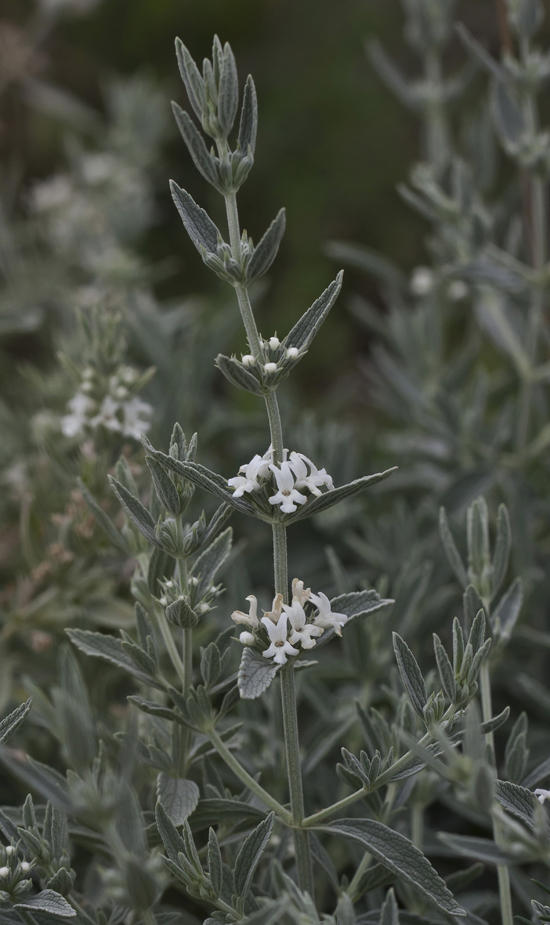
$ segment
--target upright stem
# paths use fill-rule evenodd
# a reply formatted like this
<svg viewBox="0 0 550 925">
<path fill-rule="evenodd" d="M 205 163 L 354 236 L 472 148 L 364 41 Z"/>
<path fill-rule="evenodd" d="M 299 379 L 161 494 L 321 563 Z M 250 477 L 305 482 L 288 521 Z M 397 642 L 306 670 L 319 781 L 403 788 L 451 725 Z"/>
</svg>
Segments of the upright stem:
<svg viewBox="0 0 550 925">
<path fill-rule="evenodd" d="M 301 826 L 304 815 L 304 804 L 299 745 L 294 672 L 293 664 L 287 664 L 280 670 L 282 707 L 288 779 L 290 795 L 291 810 L 294 826 Z M 293 834 L 299 887 L 313 896 L 313 875 L 309 836 L 309 832 L 303 828 L 293 828 Z"/>
<path fill-rule="evenodd" d="M 513 925 L 514 921 L 509 872 L 508 867 L 501 865 L 497 866 L 502 925 Z M 488 661 L 484 661 L 480 673 L 480 684 L 483 719 L 485 723 L 492 718 L 492 704 L 490 674 Z M 493 817 L 492 821 L 494 838 L 497 844 L 502 844 L 502 835 L 500 826 L 497 820 Z M 492 764 L 494 765 L 494 733 L 489 731 L 486 735 L 486 742 L 489 746 Z"/>
<path fill-rule="evenodd" d="M 420 803 L 416 802 L 412 804 L 411 811 L 411 841 L 419 850 L 423 850 L 424 811 L 424 806 Z"/>
<path fill-rule="evenodd" d="M 443 84 L 440 54 L 435 50 L 431 50 L 427 55 L 425 61 L 425 79 L 432 89 L 431 97 L 426 105 L 425 116 L 425 133 L 426 155 L 428 163 L 432 165 L 436 172 L 440 172 L 445 165 L 449 155 L 449 146 L 448 129 L 443 101 Z"/>
</svg>

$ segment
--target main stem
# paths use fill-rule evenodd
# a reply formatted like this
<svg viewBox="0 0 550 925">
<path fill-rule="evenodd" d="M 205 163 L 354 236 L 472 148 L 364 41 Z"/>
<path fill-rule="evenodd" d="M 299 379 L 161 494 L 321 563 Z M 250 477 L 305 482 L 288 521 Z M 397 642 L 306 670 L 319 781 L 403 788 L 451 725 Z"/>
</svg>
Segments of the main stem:
<svg viewBox="0 0 550 925">
<path fill-rule="evenodd" d="M 304 805 L 299 743 L 294 667 L 287 663 L 280 671 L 284 735 L 294 841 L 299 886 L 313 897 L 313 876 L 309 834 L 301 825 L 304 818 Z M 274 576 L 275 593 L 282 595 L 284 603 L 288 603 L 288 564 L 286 530 L 284 525 L 274 523 L 272 527 L 273 535 Z M 264 362 L 263 349 L 246 286 L 239 284 L 235 286 L 239 306 L 251 351 L 257 363 Z M 283 433 L 279 409 L 275 391 L 271 391 L 264 395 L 270 430 L 273 464 L 280 464 L 284 457 Z M 227 193 L 225 199 L 228 226 L 233 259 L 240 262 L 241 257 L 241 239 L 237 203 L 235 193 Z"/>
<path fill-rule="evenodd" d="M 513 925 L 514 920 L 512 902 L 510 880 L 508 866 L 498 865 L 497 870 L 502 921 L 502 925 Z M 492 717 L 492 704 L 490 674 L 488 661 L 484 661 L 480 673 L 480 684 L 483 720 L 487 723 Z M 494 838 L 497 844 L 502 844 L 502 835 L 500 826 L 497 820 L 493 817 L 492 821 Z M 494 736 L 493 731 L 486 733 L 486 742 L 490 750 L 491 762 L 494 766 Z"/>
</svg>

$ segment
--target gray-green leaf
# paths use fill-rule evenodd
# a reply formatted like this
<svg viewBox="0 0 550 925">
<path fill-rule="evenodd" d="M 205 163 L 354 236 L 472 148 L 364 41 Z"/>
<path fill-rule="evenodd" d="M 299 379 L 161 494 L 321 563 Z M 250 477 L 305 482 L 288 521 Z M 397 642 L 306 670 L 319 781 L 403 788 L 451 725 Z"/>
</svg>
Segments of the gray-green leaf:
<svg viewBox="0 0 550 925">
<path fill-rule="evenodd" d="M 175 826 L 181 825 L 193 812 L 197 806 L 200 796 L 199 788 L 195 782 L 187 779 L 177 779 L 167 776 L 164 772 L 160 772 L 157 778 L 157 798 Z"/>
<path fill-rule="evenodd" d="M 413 707 L 418 714 L 423 718 L 423 709 L 428 699 L 425 682 L 417 662 L 412 652 L 407 644 L 395 631 L 393 634 L 393 642 L 395 654 L 402 681 Z"/>
<path fill-rule="evenodd" d="M 68 917 L 72 917 L 76 916 L 76 912 L 63 896 L 50 889 L 47 889 L 27 899 L 22 903 L 18 903 L 14 905 L 14 909 L 41 911 L 47 912 L 55 916 Z"/>
<path fill-rule="evenodd" d="M 251 281 L 258 278 L 266 272 L 273 262 L 277 254 L 282 237 L 284 233 L 286 221 L 285 211 L 283 207 L 272 222 L 256 246 L 246 268 L 246 275 L 248 280 Z"/>
<path fill-rule="evenodd" d="M 236 860 L 234 873 L 235 889 L 238 896 L 245 897 L 249 889 L 253 876 L 262 854 L 268 844 L 273 827 L 274 813 L 270 813 L 245 840 L 240 850 Z"/>
<path fill-rule="evenodd" d="M 204 209 L 198 206 L 190 195 L 173 181 L 170 181 L 170 187 L 173 199 L 187 232 L 193 243 L 199 252 L 203 249 L 212 254 L 216 254 L 220 233 Z"/>
<path fill-rule="evenodd" d="M 0 743 L 4 743 L 13 735 L 23 722 L 29 712 L 32 702 L 32 698 L 29 698 L 26 702 L 22 704 L 0 722 Z"/>
<path fill-rule="evenodd" d="M 238 674 L 238 685 L 241 699 L 256 699 L 270 686 L 280 666 L 275 664 L 269 659 L 265 659 L 249 647 L 244 647 Z"/>
</svg>

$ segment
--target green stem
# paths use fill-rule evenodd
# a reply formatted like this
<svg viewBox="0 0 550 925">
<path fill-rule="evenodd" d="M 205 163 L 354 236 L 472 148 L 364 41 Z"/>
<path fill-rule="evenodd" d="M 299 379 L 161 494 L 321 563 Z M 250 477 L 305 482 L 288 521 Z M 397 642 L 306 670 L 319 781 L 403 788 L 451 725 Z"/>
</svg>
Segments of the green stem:
<svg viewBox="0 0 550 925">
<path fill-rule="evenodd" d="M 443 99 L 443 83 L 440 54 L 433 49 L 428 52 L 425 62 L 425 79 L 432 89 L 432 93 L 425 109 L 425 140 L 427 161 L 434 169 L 438 173 L 444 168 L 449 156 L 449 144 L 448 129 Z"/>
<path fill-rule="evenodd" d="M 352 879 L 346 892 L 354 904 L 361 897 L 360 887 L 361 879 L 371 863 L 372 856 L 366 851 Z"/>
<path fill-rule="evenodd" d="M 345 809 L 366 796 L 366 790 L 362 788 L 348 796 L 326 808 L 306 817 L 302 821 L 302 826 L 307 828 L 316 826 L 322 823 L 339 811 Z"/>
<path fill-rule="evenodd" d="M 288 579 L 288 570 L 287 547 L 286 526 L 279 524 L 273 524 L 272 528 L 274 564 L 274 576 L 275 594 L 282 594 L 284 602 L 288 603 L 289 584 Z"/>
<path fill-rule="evenodd" d="M 185 668 L 180 656 L 175 642 L 171 632 L 169 624 L 162 609 L 160 607 L 156 609 L 157 622 L 170 659 L 175 670 L 183 686 L 186 682 L 186 673 Z"/>
<path fill-rule="evenodd" d="M 267 807 L 275 812 L 285 824 L 291 825 L 293 821 L 291 813 L 267 792 L 244 768 L 228 748 L 215 730 L 211 730 L 206 733 L 210 741 L 220 756 L 234 773 Z"/>
<path fill-rule="evenodd" d="M 418 803 L 413 803 L 411 809 L 411 841 L 419 850 L 423 850 L 423 839 L 424 817 L 424 808 L 422 804 Z"/>
<path fill-rule="evenodd" d="M 502 925 L 513 925 L 514 919 L 513 913 L 510 880 L 508 866 L 498 865 L 497 870 L 501 911 Z M 492 718 L 492 702 L 489 664 L 487 660 L 482 666 L 480 673 L 480 687 L 483 719 L 485 723 Z M 494 839 L 497 845 L 502 845 L 502 832 L 500 824 L 497 819 L 492 817 Z M 494 766 L 494 733 L 489 731 L 486 735 L 486 742 L 489 747 L 491 762 Z"/>
<path fill-rule="evenodd" d="M 272 447 L 273 462 L 276 464 L 282 462 L 284 453 L 282 427 L 278 403 L 275 390 L 264 395 L 269 423 Z"/>
<path fill-rule="evenodd" d="M 301 827 L 304 819 L 304 805 L 297 718 L 297 711 L 294 672 L 293 664 L 287 664 L 280 670 L 282 707 L 287 769 L 292 817 L 294 826 Z M 313 897 L 313 876 L 309 834 L 304 828 L 294 828 L 293 833 L 299 886 Z"/>
</svg>

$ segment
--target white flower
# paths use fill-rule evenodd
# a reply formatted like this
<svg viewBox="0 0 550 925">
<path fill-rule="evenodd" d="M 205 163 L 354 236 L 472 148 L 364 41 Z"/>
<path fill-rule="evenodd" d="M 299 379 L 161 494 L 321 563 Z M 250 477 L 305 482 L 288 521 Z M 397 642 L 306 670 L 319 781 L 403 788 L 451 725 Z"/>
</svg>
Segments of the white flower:
<svg viewBox="0 0 550 925">
<path fill-rule="evenodd" d="M 543 789 L 535 789 L 534 794 L 542 805 L 548 799 L 550 799 L 550 791 Z"/>
<path fill-rule="evenodd" d="M 90 422 L 93 427 L 102 425 L 107 429 L 116 432 L 121 431 L 121 422 L 117 416 L 117 412 L 120 408 L 120 403 L 113 400 L 110 396 L 106 396 L 103 400 L 100 409 L 99 414 L 94 417 Z"/>
<path fill-rule="evenodd" d="M 299 352 L 298 348 L 294 347 L 291 347 L 286 349 L 286 356 L 291 359 L 295 358 L 298 356 Z"/>
<path fill-rule="evenodd" d="M 318 486 L 327 486 L 329 490 L 334 488 L 332 477 L 328 475 L 325 469 L 318 470 L 312 461 L 303 454 L 295 452 L 290 453 L 290 465 L 296 477 L 296 488 L 300 489 L 307 488 L 313 494 L 318 496 L 322 494 Z"/>
<path fill-rule="evenodd" d="M 448 290 L 448 297 L 454 301 L 459 301 L 467 297 L 469 293 L 468 285 L 462 280 L 455 280 L 450 283 Z"/>
<path fill-rule="evenodd" d="M 269 343 L 269 347 L 271 350 L 275 350 L 280 347 L 280 342 L 278 338 L 279 337 L 273 336 L 269 339 L 268 345 Z"/>
<path fill-rule="evenodd" d="M 283 606 L 283 596 L 281 593 L 277 593 L 273 599 L 272 606 L 272 610 L 264 613 L 264 617 L 270 619 L 273 623 L 277 623 L 281 615 Z"/>
<path fill-rule="evenodd" d="M 21 870 L 25 873 L 26 873 L 30 870 L 31 866 L 29 862 L 25 861 L 21 862 Z"/>
<path fill-rule="evenodd" d="M 341 629 L 346 623 L 348 618 L 346 614 L 332 612 L 330 602 L 326 595 L 321 591 L 319 595 L 311 594 L 311 601 L 318 609 L 318 614 L 314 619 L 314 624 L 324 629 L 333 628 L 338 636 L 342 636 Z"/>
<path fill-rule="evenodd" d="M 304 582 L 296 578 L 292 579 L 292 593 L 293 601 L 296 600 L 302 605 L 306 603 L 310 599 L 311 593 L 311 589 L 304 589 Z"/>
<path fill-rule="evenodd" d="M 238 624 L 245 624 L 251 628 L 255 628 L 259 626 L 259 620 L 257 614 L 257 599 L 254 595 L 250 595 L 245 599 L 250 602 L 249 613 L 247 614 L 241 611 L 234 611 L 231 615 L 231 619 Z"/>
<path fill-rule="evenodd" d="M 262 654 L 266 658 L 272 658 L 278 664 L 283 665 L 286 663 L 288 655 L 298 655 L 298 650 L 293 647 L 287 638 L 287 624 L 288 618 L 286 613 L 282 613 L 279 618 L 278 622 L 274 623 L 267 615 L 263 617 L 261 622 L 266 628 L 271 644 Z"/>
<path fill-rule="evenodd" d="M 245 631 L 240 633 L 239 638 L 240 642 L 244 645 L 253 645 L 255 640 L 253 634 L 247 631 Z"/>
<path fill-rule="evenodd" d="M 10 856 L 15 852 L 15 848 L 11 845 L 7 845 L 5 849 L 6 855 Z"/>
<path fill-rule="evenodd" d="M 68 401 L 68 407 L 71 413 L 61 418 L 61 429 L 64 436 L 69 437 L 81 436 L 88 421 L 88 414 L 95 406 L 94 401 L 82 392 L 78 392 Z"/>
<path fill-rule="evenodd" d="M 4 866 L 0 868 L 0 878 L 4 878 L 8 876 L 10 872 L 9 868 Z"/>
<path fill-rule="evenodd" d="M 294 475 L 289 462 L 283 461 L 278 468 L 273 464 L 269 467 L 275 478 L 278 488 L 278 492 L 269 499 L 271 505 L 280 504 L 280 509 L 282 513 L 292 513 L 297 510 L 297 504 L 305 504 L 308 498 L 295 489 Z"/>
<path fill-rule="evenodd" d="M 123 404 L 123 414 L 124 418 L 122 428 L 123 435 L 139 440 L 142 434 L 147 432 L 151 426 L 149 418 L 153 411 L 152 406 L 136 397 Z"/>
<path fill-rule="evenodd" d="M 307 623 L 307 617 L 302 605 L 298 600 L 294 599 L 291 606 L 283 605 L 283 608 L 290 621 L 293 631 L 290 637 L 290 642 L 296 646 L 299 642 L 304 649 L 309 649 L 316 645 L 314 637 L 321 636 L 324 630 L 320 627 L 316 625 Z"/>
<path fill-rule="evenodd" d="M 274 373 L 277 369 L 277 364 L 273 362 L 269 362 L 264 364 L 264 371 L 267 373 Z"/>
<path fill-rule="evenodd" d="M 434 284 L 434 274 L 430 268 L 423 266 L 418 266 L 413 271 L 410 282 L 410 289 L 413 295 L 418 296 L 423 296 L 430 293 Z"/>
<path fill-rule="evenodd" d="M 228 485 L 235 489 L 234 494 L 235 497 L 241 497 L 246 492 L 252 492 L 257 490 L 261 487 L 258 481 L 259 478 L 267 478 L 269 474 L 269 464 L 266 453 L 263 457 L 256 454 L 250 462 L 240 467 L 239 472 L 243 472 L 245 475 L 239 475 L 228 480 Z"/>
<path fill-rule="evenodd" d="M 256 361 L 254 356 L 252 355 L 244 355 L 241 360 L 242 364 L 246 367 L 254 365 Z"/>
</svg>

